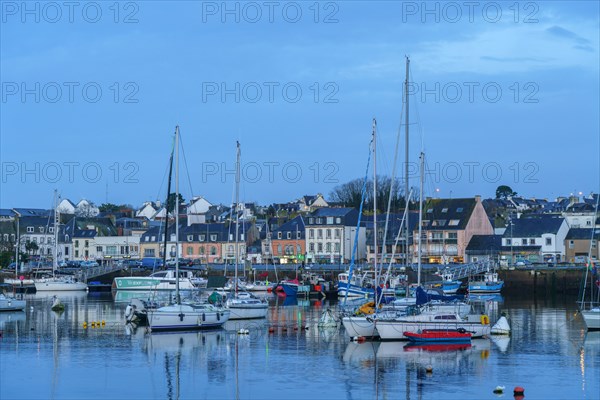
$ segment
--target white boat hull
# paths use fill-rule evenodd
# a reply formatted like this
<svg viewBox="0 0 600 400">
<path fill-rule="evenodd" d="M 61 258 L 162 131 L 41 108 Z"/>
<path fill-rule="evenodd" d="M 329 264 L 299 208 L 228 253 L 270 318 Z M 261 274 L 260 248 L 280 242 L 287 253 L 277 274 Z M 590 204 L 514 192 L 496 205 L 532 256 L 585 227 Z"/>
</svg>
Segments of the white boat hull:
<svg viewBox="0 0 600 400">
<path fill-rule="evenodd" d="M 116 277 L 114 280 L 114 287 L 118 290 L 176 290 L 176 285 L 177 283 L 175 278 L 164 278 L 162 279 L 150 277 Z M 188 278 L 179 279 L 179 286 L 180 290 L 191 290 L 197 288 Z"/>
<path fill-rule="evenodd" d="M 366 316 L 356 316 L 352 317 L 343 317 L 342 320 L 343 325 L 346 331 L 351 338 L 358 337 L 378 337 L 379 335 L 374 323 L 370 317 L 368 321 Z"/>
<path fill-rule="evenodd" d="M 221 327 L 230 318 L 230 310 L 218 309 L 211 307 L 207 308 L 203 307 L 195 307 L 190 305 L 182 304 L 180 305 L 171 305 L 159 308 L 148 312 L 148 323 L 152 331 L 183 330 L 189 330 L 208 329 Z"/>
<path fill-rule="evenodd" d="M 588 330 L 600 330 L 600 307 L 597 307 L 587 310 L 581 312 Z"/>
<path fill-rule="evenodd" d="M 409 332 L 418 333 L 425 329 L 435 329 L 454 330 L 463 328 L 472 333 L 472 338 L 481 337 L 490 334 L 490 324 L 483 325 L 479 322 L 455 321 L 445 321 L 441 322 L 425 321 L 414 321 L 398 319 L 396 320 L 378 320 L 376 323 L 376 328 L 382 340 L 407 340 L 403 332 Z"/>
<path fill-rule="evenodd" d="M 65 281 L 58 279 L 57 280 L 51 279 L 41 280 L 34 282 L 36 290 L 37 292 L 45 291 L 83 291 L 88 289 L 88 284 L 81 282 L 69 281 Z"/>
<path fill-rule="evenodd" d="M 239 305 L 229 305 L 228 308 L 230 312 L 230 320 L 250 319 L 254 319 L 265 318 L 268 312 L 268 304 L 252 305 L 245 305 L 241 304 Z"/>
</svg>

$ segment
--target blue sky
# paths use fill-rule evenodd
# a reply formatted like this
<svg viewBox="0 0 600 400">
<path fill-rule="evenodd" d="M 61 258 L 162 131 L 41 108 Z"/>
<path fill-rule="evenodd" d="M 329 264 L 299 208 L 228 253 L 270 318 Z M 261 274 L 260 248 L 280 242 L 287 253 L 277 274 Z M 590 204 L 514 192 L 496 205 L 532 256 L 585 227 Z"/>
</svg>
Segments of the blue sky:
<svg viewBox="0 0 600 400">
<path fill-rule="evenodd" d="M 281 202 L 318 192 L 328 194 L 335 185 L 364 175 L 373 116 L 377 118 L 379 133 L 378 172 L 390 175 L 396 135 L 401 117 L 406 54 L 411 59 L 410 134 L 410 162 L 416 162 L 421 146 L 425 149 L 429 171 L 426 195 L 491 197 L 499 184 L 508 184 L 521 195 L 551 198 L 575 192 L 598 191 L 600 163 L 599 4 L 595 2 L 502 2 L 478 2 L 471 11 L 463 2 L 440 3 L 404 2 L 280 2 L 227 3 L 229 14 L 220 2 L 120 2 L 117 9 L 112 2 L 80 2 L 73 10 L 61 3 L 30 3 L 26 11 L 21 2 L 2 2 L 1 43 L 0 155 L 2 166 L 0 207 L 50 207 L 55 187 L 66 198 L 139 205 L 145 200 L 164 199 L 167 161 L 175 124 L 180 126 L 187 168 L 181 168 L 181 191 L 185 198 L 200 194 L 215 203 L 232 201 L 235 140 L 241 141 L 244 170 L 241 199 L 263 203 Z"/>
</svg>

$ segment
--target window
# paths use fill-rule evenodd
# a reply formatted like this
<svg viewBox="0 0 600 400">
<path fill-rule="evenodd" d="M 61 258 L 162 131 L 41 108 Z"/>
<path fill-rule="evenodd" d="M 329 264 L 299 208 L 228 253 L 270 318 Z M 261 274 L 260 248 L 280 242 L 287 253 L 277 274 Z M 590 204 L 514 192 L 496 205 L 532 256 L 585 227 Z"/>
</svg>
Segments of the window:
<svg viewBox="0 0 600 400">
<path fill-rule="evenodd" d="M 460 220 L 459 220 L 453 219 L 455 220 L 450 220 L 448 225 L 451 226 L 458 226 L 460 222 Z"/>
<path fill-rule="evenodd" d="M 441 212 L 443 213 L 447 213 L 448 209 L 449 208 L 443 208 Z"/>
<path fill-rule="evenodd" d="M 84 247 L 88 248 L 89 246 L 89 241 L 87 240 L 85 240 L 84 245 Z"/>
<path fill-rule="evenodd" d="M 287 232 L 287 239 L 291 239 L 291 232 Z"/>
<path fill-rule="evenodd" d="M 335 239 L 340 239 L 340 229 L 335 229 Z"/>
<path fill-rule="evenodd" d="M 75 257 L 78 258 L 79 256 L 79 250 L 75 250 Z"/>
<path fill-rule="evenodd" d="M 54 227 L 49 227 L 49 233 L 54 233 Z"/>
<path fill-rule="evenodd" d="M 234 249 L 233 245 L 229 245 L 228 248 L 228 252 L 232 253 Z"/>
<path fill-rule="evenodd" d="M 328 242 L 326 244 L 326 251 L 327 253 L 331 253 L 331 244 L 332 243 Z"/>
<path fill-rule="evenodd" d="M 149 236 L 146 236 L 145 239 L 146 242 L 149 242 L 150 238 Z"/>
<path fill-rule="evenodd" d="M 586 226 L 591 226 L 591 220 L 587 220 L 586 222 Z"/>
<path fill-rule="evenodd" d="M 107 246 L 106 251 L 106 255 L 116 256 L 117 254 L 117 250 L 116 246 Z M 100 251 L 101 253 L 101 250 Z"/>
<path fill-rule="evenodd" d="M 314 253 L 314 243 L 310 243 L 309 245 L 309 249 L 311 253 Z"/>
<path fill-rule="evenodd" d="M 592 248 L 595 249 L 596 249 L 597 245 L 597 241 L 595 240 L 593 240 L 592 243 Z"/>
<path fill-rule="evenodd" d="M 529 244 L 531 245 L 535 245 L 535 240 L 534 238 L 530 238 L 529 240 Z"/>
<path fill-rule="evenodd" d="M 428 220 L 423 220 L 422 222 L 422 226 L 424 227 L 428 226 L 430 221 Z"/>
<path fill-rule="evenodd" d="M 301 233 L 300 231 L 296 231 L 296 239 L 301 239 Z"/>
<path fill-rule="evenodd" d="M 282 254 L 282 247 L 279 243 L 277 246 L 277 254 L 280 255 Z"/>
<path fill-rule="evenodd" d="M 187 250 L 187 255 L 190 256 L 193 254 L 193 248 L 190 246 L 188 246 L 186 250 Z"/>
<path fill-rule="evenodd" d="M 40 233 L 44 233 L 44 227 L 39 227 L 39 229 Z"/>
<path fill-rule="evenodd" d="M 549 238 L 546 238 L 545 242 L 547 246 L 551 246 L 552 244 L 552 238 L 548 237 Z"/>
<path fill-rule="evenodd" d="M 75 240 L 75 248 L 78 248 L 79 246 L 79 240 Z"/>
<path fill-rule="evenodd" d="M 522 245 L 527 245 L 527 239 L 522 239 Z"/>
<path fill-rule="evenodd" d="M 323 238 L 323 234 L 322 229 L 318 229 L 317 232 L 317 237 L 318 239 L 322 239 Z"/>
<path fill-rule="evenodd" d="M 457 232 L 448 232 L 447 236 L 449 240 L 450 239 L 457 239 Z"/>
<path fill-rule="evenodd" d="M 569 242 L 569 248 L 572 249 L 574 248 L 574 242 L 575 241 L 571 240 Z"/>
<path fill-rule="evenodd" d="M 282 232 L 278 232 L 277 234 L 277 238 L 280 239 L 282 239 Z"/>
<path fill-rule="evenodd" d="M 511 245 L 512 243 L 511 239 L 505 239 L 506 241 L 506 245 Z"/>
<path fill-rule="evenodd" d="M 96 249 L 97 252 L 100 253 L 102 252 L 102 246 L 97 246 Z"/>
<path fill-rule="evenodd" d="M 326 218 L 327 222 L 325 222 L 329 225 L 333 224 L 334 218 L 332 217 L 328 217 Z"/>
<path fill-rule="evenodd" d="M 216 248 L 215 246 L 211 246 L 210 250 L 210 254 L 212 255 L 216 255 Z"/>
<path fill-rule="evenodd" d="M 155 249 L 145 249 L 144 252 L 144 256 L 147 257 L 154 257 L 155 255 Z"/>
<path fill-rule="evenodd" d="M 192 242 L 193 240 L 193 235 L 187 235 L 187 238 L 188 242 Z"/>
<path fill-rule="evenodd" d="M 203 234 L 199 235 L 199 240 L 200 242 L 204 242 L 205 240 L 205 236 L 206 235 Z"/>
<path fill-rule="evenodd" d="M 433 213 L 433 209 L 432 208 L 428 208 L 430 209 L 427 209 L 426 213 Z"/>
<path fill-rule="evenodd" d="M 9 241 L 8 240 L 9 235 L 8 234 L 4 234 L 3 236 L 3 240 L 5 241 Z"/>
<path fill-rule="evenodd" d="M 342 218 L 338 217 L 336 219 L 336 224 L 339 224 L 337 225 L 341 224 L 341 219 Z"/>
<path fill-rule="evenodd" d="M 314 239 L 314 229 L 309 229 L 309 237 L 310 239 Z"/>
<path fill-rule="evenodd" d="M 151 236 L 151 240 L 152 242 L 156 241 L 156 236 Z"/>
<path fill-rule="evenodd" d="M 337 253 L 341 252 L 340 251 L 340 243 L 338 242 L 334 244 L 334 249 L 336 250 L 333 250 Z"/>
<path fill-rule="evenodd" d="M 34 231 L 34 227 L 32 227 L 28 226 L 27 229 L 27 233 L 33 233 Z"/>
<path fill-rule="evenodd" d="M 301 251 L 301 247 L 300 245 L 296 245 L 296 254 L 301 254 L 302 250 Z"/>
<path fill-rule="evenodd" d="M 331 229 L 327 229 L 326 232 L 326 237 L 327 239 L 331 239 Z"/>
<path fill-rule="evenodd" d="M 460 213 L 463 212 L 463 208 L 461 207 L 460 207 L 456 209 L 456 212 Z"/>
<path fill-rule="evenodd" d="M 68 242 L 70 241 L 70 239 L 69 235 L 65 235 L 65 241 Z"/>
<path fill-rule="evenodd" d="M 44 242 L 44 237 L 41 237 L 40 240 L 40 244 L 43 244 Z"/>
<path fill-rule="evenodd" d="M 432 226 L 445 226 L 446 224 L 446 220 L 434 220 Z"/>
<path fill-rule="evenodd" d="M 211 234 L 210 236 L 210 240 L 213 242 L 215 242 L 217 239 L 217 235 L 215 234 Z"/>
<path fill-rule="evenodd" d="M 317 248 L 319 253 L 321 253 L 323 251 L 323 247 L 322 243 L 318 243 L 318 244 Z"/>
<path fill-rule="evenodd" d="M 65 246 L 64 250 L 64 254 L 65 256 L 69 256 L 69 247 Z"/>
<path fill-rule="evenodd" d="M 199 248 L 199 253 L 200 255 L 204 255 L 205 253 L 205 247 L 203 246 Z"/>
<path fill-rule="evenodd" d="M 309 218 L 309 224 L 314 224 L 314 218 Z"/>
</svg>

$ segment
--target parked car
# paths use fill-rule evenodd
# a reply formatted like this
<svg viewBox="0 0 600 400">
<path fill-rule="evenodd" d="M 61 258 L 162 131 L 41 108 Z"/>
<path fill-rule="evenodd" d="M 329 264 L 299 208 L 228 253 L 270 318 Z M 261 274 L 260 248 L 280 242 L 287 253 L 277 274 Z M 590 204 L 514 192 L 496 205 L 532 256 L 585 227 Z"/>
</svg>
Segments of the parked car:
<svg viewBox="0 0 600 400">
<path fill-rule="evenodd" d="M 163 267 L 163 261 L 161 258 L 145 257 L 147 258 L 143 258 L 141 262 L 141 266 L 148 269 L 159 268 Z"/>
<path fill-rule="evenodd" d="M 83 268 L 88 268 L 97 267 L 100 265 L 95 261 L 89 260 L 91 261 L 85 261 L 81 262 L 80 266 Z"/>
</svg>

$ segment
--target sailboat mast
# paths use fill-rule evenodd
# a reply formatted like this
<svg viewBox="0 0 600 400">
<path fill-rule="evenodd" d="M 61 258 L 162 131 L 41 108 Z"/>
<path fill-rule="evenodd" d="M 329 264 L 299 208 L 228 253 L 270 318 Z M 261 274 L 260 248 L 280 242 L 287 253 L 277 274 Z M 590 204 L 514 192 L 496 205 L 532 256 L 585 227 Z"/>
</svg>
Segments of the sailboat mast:
<svg viewBox="0 0 600 400">
<path fill-rule="evenodd" d="M 378 275 L 377 260 L 378 256 L 377 237 L 378 232 L 377 229 L 377 171 L 376 167 L 377 163 L 376 154 L 376 121 L 373 117 L 372 131 L 373 149 L 373 199 L 374 221 L 374 265 L 375 279 L 374 286 L 375 290 L 374 297 L 376 302 L 378 301 L 377 288 L 379 285 Z"/>
<path fill-rule="evenodd" d="M 176 177 L 175 184 L 176 188 L 175 201 L 175 261 L 176 291 L 176 298 L 177 304 L 181 304 L 180 294 L 179 287 L 179 245 L 179 128 L 180 127 L 176 126 L 175 135 L 175 156 L 176 164 L 175 173 Z M 166 253 L 166 247 L 165 249 L 165 255 Z M 169 232 L 165 232 L 166 234 Z"/>
<path fill-rule="evenodd" d="M 407 197 L 409 192 L 409 98 L 408 94 L 409 74 L 409 65 L 410 61 L 407 55 L 406 60 L 406 67 L 405 90 L 405 193 L 405 207 L 408 208 L 409 206 L 409 202 Z M 406 225 L 406 248 L 405 246 L 406 254 L 406 263 L 408 266 L 410 250 L 409 249 L 409 222 Z M 407 223 L 409 220 L 407 218 Z"/>
<path fill-rule="evenodd" d="M 419 210 L 418 243 L 418 270 L 417 285 L 420 286 L 421 282 L 421 274 L 422 262 L 421 258 L 422 252 L 422 218 L 423 196 L 424 170 L 424 154 L 422 151 L 420 154 L 420 183 L 419 206 Z"/>
<path fill-rule="evenodd" d="M 53 277 L 58 266 L 58 232 L 60 221 L 60 214 L 58 210 L 58 196 L 56 188 L 54 194 L 54 236 L 53 259 Z"/>
<path fill-rule="evenodd" d="M 173 162 L 174 148 L 170 154 L 169 165 L 169 171 L 167 187 L 167 196 L 165 204 L 165 221 L 163 230 L 164 234 L 164 239 L 163 262 L 163 266 L 166 266 L 167 251 L 168 243 L 168 229 L 169 197 L 171 193 L 171 184 L 172 176 Z M 155 261 L 153 270 L 157 266 Z M 176 136 L 177 134 L 177 127 L 176 129 Z M 160 249 L 160 243 L 158 248 Z M 176 138 L 174 138 L 175 143 Z M 160 229 L 159 232 L 160 235 Z M 159 254 L 160 256 L 160 250 Z"/>
<path fill-rule="evenodd" d="M 236 225 L 235 230 L 235 276 L 234 280 L 235 284 L 235 292 L 237 295 L 238 287 L 238 269 L 239 247 L 239 215 L 238 211 L 239 197 L 240 169 L 240 157 L 241 153 L 239 140 L 236 144 L 237 148 L 236 157 L 236 167 L 235 204 L 235 213 L 236 217 L 235 222 Z"/>
</svg>

